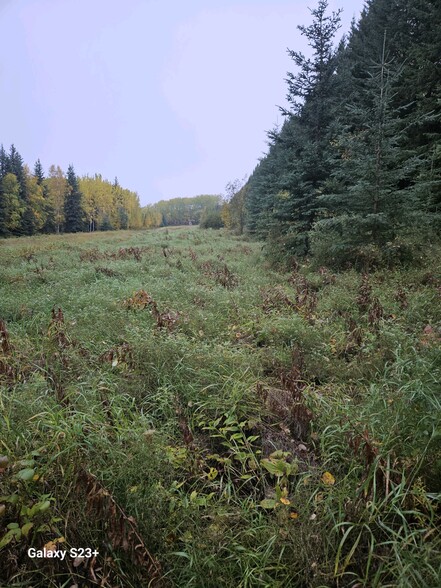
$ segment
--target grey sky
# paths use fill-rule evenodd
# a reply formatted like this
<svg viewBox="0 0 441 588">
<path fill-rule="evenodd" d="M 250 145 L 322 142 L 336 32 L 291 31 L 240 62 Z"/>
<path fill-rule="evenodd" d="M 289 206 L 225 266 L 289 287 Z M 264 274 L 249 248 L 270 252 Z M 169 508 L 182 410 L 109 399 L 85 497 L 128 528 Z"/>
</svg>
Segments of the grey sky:
<svg viewBox="0 0 441 588">
<path fill-rule="evenodd" d="M 7 149 L 12 142 L 30 166 L 39 157 L 46 171 L 53 162 L 65 169 L 72 162 L 78 175 L 100 173 L 111 181 L 116 175 L 123 186 L 138 192 L 143 205 L 160 199 L 209 193 L 222 193 L 228 181 L 251 173 L 266 147 L 266 131 L 282 120 L 276 105 L 285 105 L 286 86 L 284 79 L 292 64 L 286 52 L 287 47 L 307 53 L 308 47 L 296 27 L 311 22 L 308 7 L 316 8 L 318 0 L 0 0 L 0 36 L 2 43 L 0 66 L 1 125 L 0 140 Z M 344 8 L 341 33 L 348 31 L 352 16 L 358 18 L 364 0 L 329 0 L 330 9 Z"/>
</svg>

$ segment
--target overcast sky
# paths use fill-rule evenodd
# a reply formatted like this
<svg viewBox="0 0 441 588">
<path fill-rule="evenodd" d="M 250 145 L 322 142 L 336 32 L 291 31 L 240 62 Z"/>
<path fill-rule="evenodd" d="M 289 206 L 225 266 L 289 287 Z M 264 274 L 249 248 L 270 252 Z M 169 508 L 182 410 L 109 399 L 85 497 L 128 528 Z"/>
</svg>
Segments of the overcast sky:
<svg viewBox="0 0 441 588">
<path fill-rule="evenodd" d="M 286 52 L 287 47 L 307 53 L 308 48 L 296 25 L 312 22 L 308 7 L 316 8 L 316 0 L 0 0 L 0 34 L 2 50 L 0 60 L 0 142 L 8 149 L 12 142 L 31 168 L 38 157 L 46 171 L 52 163 L 65 169 L 72 162 L 78 175 L 99 173 L 111 181 L 117 175 L 122 186 L 138 192 L 143 205 L 171 197 L 223 193 L 228 181 L 250 174 L 266 149 L 266 131 L 283 121 L 276 105 L 285 105 L 286 86 L 284 79 L 292 64 Z M 351 19 L 359 17 L 364 0 L 329 0 L 329 9 L 343 8 L 341 35 L 348 31 Z"/>
</svg>

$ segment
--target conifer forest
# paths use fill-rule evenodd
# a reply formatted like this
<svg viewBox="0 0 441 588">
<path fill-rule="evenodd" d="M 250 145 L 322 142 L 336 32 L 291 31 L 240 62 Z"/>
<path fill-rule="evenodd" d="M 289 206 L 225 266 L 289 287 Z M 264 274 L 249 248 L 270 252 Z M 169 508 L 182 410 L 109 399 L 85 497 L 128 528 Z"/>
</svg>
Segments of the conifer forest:
<svg viewBox="0 0 441 588">
<path fill-rule="evenodd" d="M 224 193 L 178 197 L 142 207 L 139 195 L 98 174 L 78 176 L 74 167 L 25 163 L 15 144 L 0 147 L 0 588 L 169 588 L 440 588 L 441 568 L 441 2 L 437 0 L 369 0 L 346 36 L 340 37 L 341 11 L 331 11 L 327 0 L 318 0 L 310 10 L 310 19 L 298 28 L 311 50 L 308 56 L 291 46 L 287 51 L 293 68 L 286 75 L 286 107 L 280 107 L 283 123 L 267 132 L 267 149 L 249 176 L 229 182 Z"/>
</svg>

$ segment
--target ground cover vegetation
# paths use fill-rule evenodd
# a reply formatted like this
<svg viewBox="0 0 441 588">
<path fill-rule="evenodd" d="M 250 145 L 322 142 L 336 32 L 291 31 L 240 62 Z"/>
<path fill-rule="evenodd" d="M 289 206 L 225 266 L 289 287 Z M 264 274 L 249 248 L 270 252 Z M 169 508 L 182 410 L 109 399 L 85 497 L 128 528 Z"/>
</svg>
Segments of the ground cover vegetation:
<svg viewBox="0 0 441 588">
<path fill-rule="evenodd" d="M 440 519 L 441 473 L 440 399 L 441 363 L 440 246 L 428 246 L 418 265 L 360 273 L 353 269 L 335 272 L 308 261 L 285 270 L 269 264 L 261 243 L 219 231 L 190 227 L 137 232 L 89 233 L 16 238 L 0 241 L 0 586 L 62 587 L 67 586 L 286 587 L 438 587 L 441 568 Z M 100 554 L 87 559 L 29 559 L 28 547 L 44 548 L 96 547 Z"/>
</svg>

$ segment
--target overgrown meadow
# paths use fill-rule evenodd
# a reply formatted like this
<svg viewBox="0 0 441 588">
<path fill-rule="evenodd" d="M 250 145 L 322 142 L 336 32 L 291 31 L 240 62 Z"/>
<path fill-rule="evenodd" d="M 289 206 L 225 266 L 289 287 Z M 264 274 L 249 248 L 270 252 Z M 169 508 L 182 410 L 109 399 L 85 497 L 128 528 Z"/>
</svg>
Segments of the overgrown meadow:
<svg viewBox="0 0 441 588">
<path fill-rule="evenodd" d="M 418 267 L 361 274 L 351 270 L 337 274 L 309 263 L 283 270 L 268 264 L 262 244 L 219 232 L 191 227 L 169 230 L 47 236 L 0 241 L 0 585 L 34 587 L 91 586 L 114 587 L 167 586 L 180 588 L 257 587 L 438 587 L 441 575 L 440 500 L 441 490 L 441 323 L 439 247 L 428 248 Z M 30 559 L 28 548 L 51 550 L 90 547 L 100 552 L 91 558 Z"/>
</svg>

